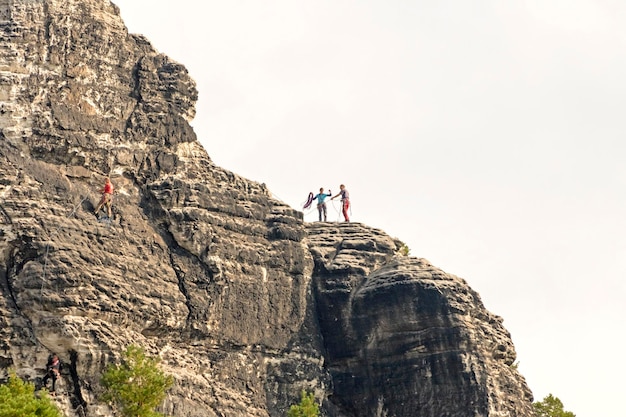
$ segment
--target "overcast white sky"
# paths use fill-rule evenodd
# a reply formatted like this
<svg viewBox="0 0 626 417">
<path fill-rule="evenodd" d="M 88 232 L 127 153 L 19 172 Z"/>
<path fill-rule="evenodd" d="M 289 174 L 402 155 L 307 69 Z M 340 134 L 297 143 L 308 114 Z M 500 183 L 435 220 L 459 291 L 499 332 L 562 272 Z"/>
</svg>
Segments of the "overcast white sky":
<svg viewBox="0 0 626 417">
<path fill-rule="evenodd" d="M 196 119 L 192 123 L 200 141 L 216 164 L 266 185 L 279 198 L 297 209 L 309 192 L 323 187 L 337 193 L 339 183 L 345 183 L 352 196 L 352 220 L 382 229 L 407 243 L 413 256 L 424 257 L 437 266 L 464 279 L 479 292 L 488 310 L 502 316 L 518 351 L 519 367 L 538 401 L 551 392 L 579 417 L 611 416 L 623 412 L 626 366 L 624 359 L 626 244 L 626 139 L 626 2 L 615 0 L 453 0 L 445 1 L 405 0 L 225 1 L 203 0 L 115 0 L 131 33 L 145 34 L 159 50 L 187 67 L 199 90 Z M 330 206 L 329 218 L 337 221 L 339 212 Z M 315 221 L 318 213 L 312 212 L 304 220 Z"/>
</svg>

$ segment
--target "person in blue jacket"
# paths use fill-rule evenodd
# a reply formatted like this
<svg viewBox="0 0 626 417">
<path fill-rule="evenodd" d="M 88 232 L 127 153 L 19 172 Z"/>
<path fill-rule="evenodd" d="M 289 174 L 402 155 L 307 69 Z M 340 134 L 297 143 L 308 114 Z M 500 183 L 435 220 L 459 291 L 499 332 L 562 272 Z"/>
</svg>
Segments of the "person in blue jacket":
<svg viewBox="0 0 626 417">
<path fill-rule="evenodd" d="M 319 216 L 319 221 L 322 221 L 322 217 L 324 222 L 328 221 L 327 220 L 327 209 L 325 201 L 326 197 L 328 197 L 332 195 L 329 189 L 328 193 L 324 193 L 324 192 L 323 188 L 320 188 L 319 192 L 320 193 L 313 197 L 317 200 L 317 205 Z"/>
</svg>

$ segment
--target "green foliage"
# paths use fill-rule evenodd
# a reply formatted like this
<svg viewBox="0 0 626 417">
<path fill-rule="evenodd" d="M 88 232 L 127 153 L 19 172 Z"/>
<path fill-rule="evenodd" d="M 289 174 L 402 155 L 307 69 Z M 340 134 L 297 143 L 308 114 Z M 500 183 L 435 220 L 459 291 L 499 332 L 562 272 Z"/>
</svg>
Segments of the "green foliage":
<svg viewBox="0 0 626 417">
<path fill-rule="evenodd" d="M 410 248 L 405 244 L 404 244 L 400 247 L 399 251 L 400 255 L 405 256 L 409 256 L 410 252 Z"/>
<path fill-rule="evenodd" d="M 156 417 L 162 415 L 153 410 L 164 400 L 166 392 L 172 385 L 174 381 L 172 376 L 166 374 L 158 368 L 159 359 L 147 357 L 140 347 L 132 345 L 126 349 L 120 365 L 110 365 L 103 375 L 101 380 L 106 391 L 102 399 L 118 407 L 124 417 Z"/>
<path fill-rule="evenodd" d="M 308 394 L 303 390 L 301 393 L 301 400 L 300 404 L 291 406 L 288 412 L 288 417 L 315 417 L 319 416 L 319 409 L 318 405 L 315 401 L 313 393 Z"/>
<path fill-rule="evenodd" d="M 16 375 L 14 371 L 10 371 L 8 384 L 0 385 L 0 417 L 62 417 L 61 413 L 52 402 L 45 392 L 42 391 L 39 397 L 35 396 L 35 388 L 33 384 L 25 382 Z"/>
<path fill-rule="evenodd" d="M 563 410 L 563 404 L 561 400 L 549 393 L 541 402 L 536 402 L 532 404 L 535 410 L 537 417 L 575 417 L 575 414 L 571 412 Z"/>
</svg>

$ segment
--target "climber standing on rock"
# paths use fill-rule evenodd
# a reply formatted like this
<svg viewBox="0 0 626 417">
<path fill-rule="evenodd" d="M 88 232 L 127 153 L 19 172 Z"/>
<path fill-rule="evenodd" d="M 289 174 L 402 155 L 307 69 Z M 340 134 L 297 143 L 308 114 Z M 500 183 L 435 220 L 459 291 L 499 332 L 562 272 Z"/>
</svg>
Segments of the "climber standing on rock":
<svg viewBox="0 0 626 417">
<path fill-rule="evenodd" d="M 52 379 L 52 386 L 50 392 L 53 396 L 56 388 L 56 380 L 60 377 L 61 363 L 58 356 L 55 354 L 51 354 L 46 365 L 46 374 L 42 381 L 43 385 L 47 388 L 48 379 Z"/>
<path fill-rule="evenodd" d="M 112 199 L 114 188 L 111 182 L 109 177 L 106 177 L 104 187 L 99 191 L 102 195 L 101 199 L 94 213 L 97 216 L 100 210 L 106 205 L 108 217 L 111 218 L 112 216 Z"/>
<path fill-rule="evenodd" d="M 349 222 L 349 218 L 348 211 L 350 207 L 349 193 L 344 184 L 340 184 L 340 192 L 331 198 L 333 201 L 336 197 L 341 196 L 342 207 L 342 211 L 344 218 L 346 222 Z"/>
<path fill-rule="evenodd" d="M 319 221 L 323 221 L 326 222 L 327 220 L 327 209 L 325 201 L 324 201 L 326 197 L 330 197 L 332 195 L 329 189 L 328 193 L 324 193 L 324 189 L 320 188 L 319 192 L 320 193 L 315 196 L 312 198 L 317 199 L 317 207 L 319 215 Z"/>
</svg>

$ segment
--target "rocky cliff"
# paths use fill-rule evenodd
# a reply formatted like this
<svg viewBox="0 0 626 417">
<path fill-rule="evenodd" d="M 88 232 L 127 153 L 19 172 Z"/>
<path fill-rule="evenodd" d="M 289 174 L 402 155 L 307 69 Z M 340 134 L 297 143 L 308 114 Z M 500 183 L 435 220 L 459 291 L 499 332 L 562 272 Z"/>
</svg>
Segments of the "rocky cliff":
<svg viewBox="0 0 626 417">
<path fill-rule="evenodd" d="M 102 391 L 99 378 L 106 365 L 117 360 L 124 347 L 134 342 L 162 359 L 162 366 L 177 379 L 161 410 L 171 416 L 283 416 L 303 388 L 314 392 L 325 416 L 531 416 L 531 393 L 514 366 L 515 350 L 501 319 L 485 310 L 478 295 L 461 279 L 445 273 L 424 260 L 399 255 L 402 242 L 364 224 L 303 223 L 301 213 L 274 199 L 266 187 L 214 165 L 189 125 L 197 96 L 194 83 L 183 66 L 156 52 L 144 37 L 128 34 L 115 5 L 106 0 L 0 0 L 0 359 L 0 380 L 11 367 L 21 376 L 38 382 L 50 352 L 58 353 L 64 364 L 60 394 L 54 399 L 67 416 L 113 416 L 113 411 L 98 399 Z M 100 220 L 92 214 L 105 176 L 110 176 L 116 188 L 112 220 Z"/>
</svg>

